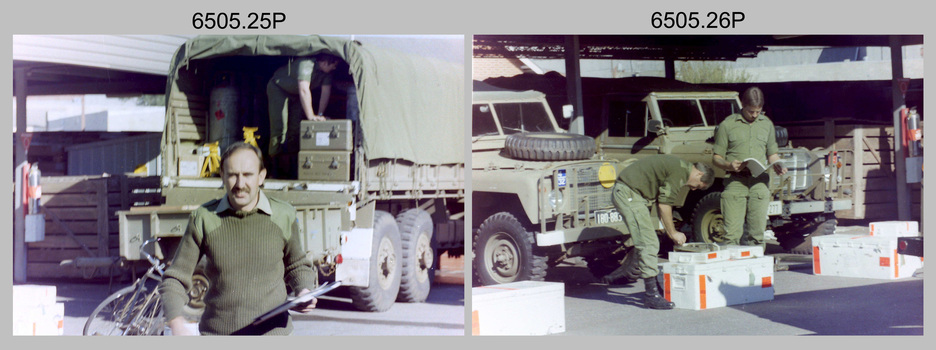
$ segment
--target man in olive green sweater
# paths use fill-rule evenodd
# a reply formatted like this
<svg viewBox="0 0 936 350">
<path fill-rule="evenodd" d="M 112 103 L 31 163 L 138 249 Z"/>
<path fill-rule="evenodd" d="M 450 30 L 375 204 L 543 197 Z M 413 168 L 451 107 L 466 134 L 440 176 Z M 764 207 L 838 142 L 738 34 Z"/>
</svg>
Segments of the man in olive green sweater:
<svg viewBox="0 0 936 350">
<path fill-rule="evenodd" d="M 656 202 L 660 220 L 668 237 L 679 246 L 687 241 L 685 234 L 676 230 L 673 220 L 672 209 L 682 188 L 687 186 L 690 190 L 707 189 L 714 181 L 714 172 L 711 167 L 703 163 L 692 164 L 671 155 L 655 155 L 638 160 L 620 172 L 613 189 L 612 203 L 624 219 L 625 224 L 632 237 L 638 258 L 637 267 L 645 284 L 644 305 L 652 309 L 671 309 L 676 306 L 661 296 L 655 279 L 659 273 L 657 258 L 659 251 L 659 242 L 656 232 L 657 226 L 650 214 L 650 204 Z"/>
<path fill-rule="evenodd" d="M 315 272 L 300 244 L 295 209 L 288 203 L 266 197 L 260 189 L 266 175 L 259 148 L 243 143 L 235 143 L 225 151 L 221 159 L 221 175 L 227 195 L 204 204 L 193 212 L 171 265 L 167 270 L 159 287 L 163 302 L 165 315 L 174 336 L 189 334 L 182 313 L 188 298 L 186 291 L 191 285 L 191 276 L 200 257 L 204 254 L 207 264 L 205 272 L 211 286 L 205 297 L 205 309 L 199 324 L 199 333 L 207 335 L 289 335 L 292 330 L 292 322 L 287 312 L 258 325 L 250 325 L 254 319 L 285 301 L 287 297 L 287 287 L 301 295 L 307 293 L 316 286 Z M 294 309 L 301 312 L 311 312 L 317 300 L 313 300 Z"/>
</svg>

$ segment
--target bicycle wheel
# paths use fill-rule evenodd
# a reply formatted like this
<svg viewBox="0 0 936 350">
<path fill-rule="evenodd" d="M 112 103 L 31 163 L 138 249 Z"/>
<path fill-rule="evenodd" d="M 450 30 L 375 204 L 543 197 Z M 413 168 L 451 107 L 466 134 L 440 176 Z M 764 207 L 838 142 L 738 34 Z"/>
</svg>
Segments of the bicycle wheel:
<svg viewBox="0 0 936 350">
<path fill-rule="evenodd" d="M 90 315 L 83 330 L 83 335 L 106 336 L 137 335 L 159 335 L 163 333 L 164 327 L 161 304 L 158 292 L 154 289 L 151 293 L 147 293 L 148 288 L 142 285 L 140 292 L 134 297 L 135 286 L 128 286 L 108 296 Z"/>
</svg>

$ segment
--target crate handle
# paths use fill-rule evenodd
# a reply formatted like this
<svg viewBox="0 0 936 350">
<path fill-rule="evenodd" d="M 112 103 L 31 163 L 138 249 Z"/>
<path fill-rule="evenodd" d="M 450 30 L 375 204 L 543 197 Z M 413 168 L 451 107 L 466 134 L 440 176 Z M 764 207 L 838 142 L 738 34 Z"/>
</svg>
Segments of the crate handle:
<svg viewBox="0 0 936 350">
<path fill-rule="evenodd" d="M 332 128 L 331 132 L 329 135 L 330 138 L 334 139 L 338 138 L 338 126 L 336 125 L 335 124 Z"/>
<path fill-rule="evenodd" d="M 302 136 L 303 139 L 308 139 L 312 138 L 311 129 L 309 126 L 306 126 L 305 130 Z"/>
<path fill-rule="evenodd" d="M 338 169 L 339 167 L 339 163 L 337 159 L 337 157 L 333 157 L 331 164 L 329 166 L 330 169 Z"/>
<path fill-rule="evenodd" d="M 308 169 L 309 169 L 312 167 L 311 156 L 307 156 L 304 163 L 303 164 L 303 168 Z"/>
</svg>

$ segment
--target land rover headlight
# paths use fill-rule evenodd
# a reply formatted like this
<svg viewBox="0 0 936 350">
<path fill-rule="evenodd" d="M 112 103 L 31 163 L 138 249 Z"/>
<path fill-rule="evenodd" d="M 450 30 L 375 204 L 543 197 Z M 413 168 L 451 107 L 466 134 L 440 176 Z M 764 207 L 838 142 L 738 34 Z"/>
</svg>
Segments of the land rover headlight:
<svg viewBox="0 0 936 350">
<path fill-rule="evenodd" d="M 563 202 L 563 197 L 562 192 L 557 189 L 553 189 L 555 190 L 550 191 L 548 195 L 549 204 L 551 205 L 554 210 L 557 209 L 562 206 Z"/>
</svg>

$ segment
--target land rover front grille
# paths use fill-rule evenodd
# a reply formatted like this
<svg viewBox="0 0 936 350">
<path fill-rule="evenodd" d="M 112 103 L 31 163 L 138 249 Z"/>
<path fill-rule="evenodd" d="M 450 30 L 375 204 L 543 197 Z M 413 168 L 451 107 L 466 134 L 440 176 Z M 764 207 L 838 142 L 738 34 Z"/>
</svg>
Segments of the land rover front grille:
<svg viewBox="0 0 936 350">
<path fill-rule="evenodd" d="M 587 199 L 588 207 L 590 211 L 609 208 L 613 207 L 612 200 L 612 189 L 603 187 L 600 183 L 598 177 L 598 172 L 600 164 L 585 166 L 574 168 L 575 174 L 573 191 L 575 192 L 574 196 L 569 196 L 575 199 L 576 204 L 581 203 L 581 201 Z M 584 209 L 584 205 L 580 205 L 580 214 L 585 214 Z"/>
</svg>

